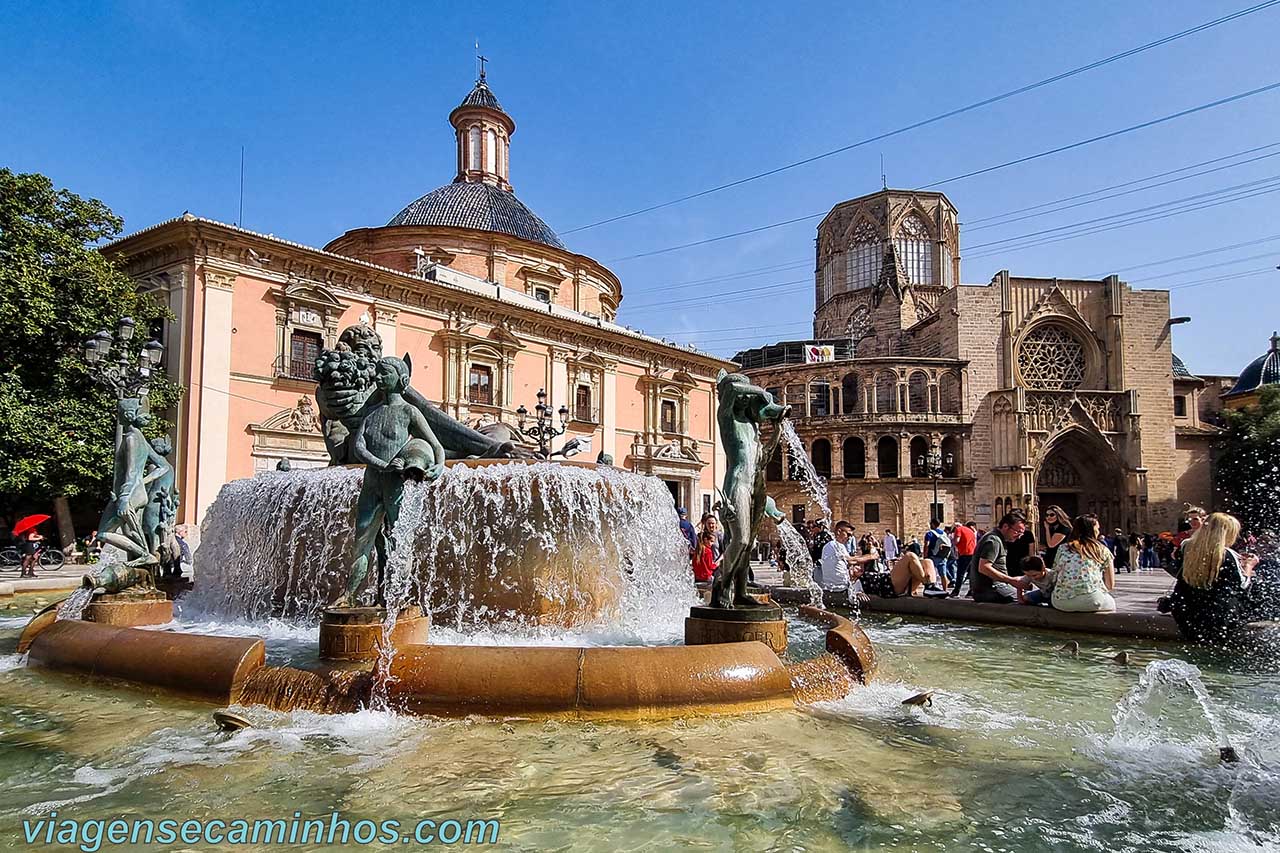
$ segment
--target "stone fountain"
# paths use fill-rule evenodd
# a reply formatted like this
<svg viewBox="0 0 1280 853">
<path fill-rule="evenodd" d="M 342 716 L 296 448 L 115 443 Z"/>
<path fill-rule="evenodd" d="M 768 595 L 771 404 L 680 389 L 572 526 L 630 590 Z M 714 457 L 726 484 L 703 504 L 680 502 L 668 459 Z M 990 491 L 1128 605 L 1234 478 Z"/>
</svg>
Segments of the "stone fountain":
<svg viewBox="0 0 1280 853">
<path fill-rule="evenodd" d="M 872 674 L 875 654 L 859 629 L 841 617 L 811 607 L 802 614 L 827 625 L 827 655 L 785 665 L 786 625 L 781 609 L 748 594 L 745 576 L 757 526 L 767 509 L 762 470 L 787 410 L 739 374 L 721 374 L 718 420 L 729 458 L 719 510 L 727 532 L 725 558 L 705 606 L 698 601 L 671 496 L 660 481 L 606 465 L 522 458 L 519 450 L 454 422 L 411 389 L 409 360 L 382 357 L 376 334 L 358 326 L 343 333 L 339 350 L 321 354 L 318 398 L 333 466 L 325 470 L 273 471 L 226 485 L 208 512 L 196 561 L 197 586 L 180 601 L 180 608 L 218 619 L 258 623 L 273 617 L 321 627 L 318 655 L 312 664 L 266 667 L 263 640 L 95 624 L 76 619 L 33 621 L 22 641 L 30 666 L 117 677 L 213 701 L 337 712 L 374 704 L 403 712 L 444 715 L 513 714 L 575 718 L 645 718 L 782 709 L 843 693 Z M 429 624 L 455 633 L 560 631 L 646 623 L 662 611 L 677 617 L 686 611 L 685 645 L 464 645 L 428 643 Z"/>
</svg>

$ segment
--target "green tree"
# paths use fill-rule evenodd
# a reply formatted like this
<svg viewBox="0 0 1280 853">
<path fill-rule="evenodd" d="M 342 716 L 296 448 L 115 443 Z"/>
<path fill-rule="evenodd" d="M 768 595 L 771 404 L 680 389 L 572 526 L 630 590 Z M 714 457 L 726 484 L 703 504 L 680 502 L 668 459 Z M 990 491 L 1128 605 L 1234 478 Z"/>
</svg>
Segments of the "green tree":
<svg viewBox="0 0 1280 853">
<path fill-rule="evenodd" d="M 1280 535 L 1280 386 L 1263 386 L 1255 404 L 1245 408 L 1223 412 L 1226 430 L 1216 443 L 1214 480 L 1223 508 L 1238 517 L 1247 529 L 1257 534 Z"/>
<path fill-rule="evenodd" d="M 0 513 L 10 517 L 14 512 L 41 507 L 58 497 L 100 500 L 109 492 L 114 438 L 114 399 L 93 383 L 83 356 L 83 342 L 101 329 L 114 329 L 121 316 L 133 316 L 140 331 L 131 342 L 136 351 L 146 341 L 150 324 L 168 315 L 165 307 L 137 293 L 134 281 L 94 247 L 120 233 L 123 223 L 104 203 L 55 188 L 47 176 L 0 170 Z M 159 416 L 175 404 L 182 389 L 159 376 L 151 385 L 150 409 Z M 157 415 L 152 428 L 158 435 L 169 428 Z"/>
</svg>

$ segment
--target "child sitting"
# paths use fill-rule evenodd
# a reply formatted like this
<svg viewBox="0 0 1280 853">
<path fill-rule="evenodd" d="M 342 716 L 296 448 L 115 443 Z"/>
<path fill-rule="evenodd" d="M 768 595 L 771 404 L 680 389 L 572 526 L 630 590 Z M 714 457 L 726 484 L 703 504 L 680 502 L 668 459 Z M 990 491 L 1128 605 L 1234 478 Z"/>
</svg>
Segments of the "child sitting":
<svg viewBox="0 0 1280 853">
<path fill-rule="evenodd" d="M 1024 557 L 1020 564 L 1023 575 L 1023 584 L 1018 587 L 1017 595 L 1019 603 L 1037 606 L 1049 605 L 1055 578 L 1053 572 L 1047 568 L 1042 557 L 1035 555 Z"/>
<path fill-rule="evenodd" d="M 715 538 L 714 534 L 704 528 L 698 535 L 698 543 L 694 553 L 692 562 L 695 581 L 700 582 L 708 582 L 712 580 L 717 563 L 713 549 Z"/>
</svg>

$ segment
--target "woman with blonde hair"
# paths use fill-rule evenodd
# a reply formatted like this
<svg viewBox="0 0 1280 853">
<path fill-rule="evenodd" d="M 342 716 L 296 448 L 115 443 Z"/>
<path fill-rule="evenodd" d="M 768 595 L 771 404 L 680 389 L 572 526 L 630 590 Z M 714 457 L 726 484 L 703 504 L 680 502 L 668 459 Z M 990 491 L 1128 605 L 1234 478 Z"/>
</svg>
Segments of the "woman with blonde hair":
<svg viewBox="0 0 1280 853">
<path fill-rule="evenodd" d="M 1172 597 L 1172 612 L 1184 639 L 1194 642 L 1221 645 L 1230 640 L 1235 632 L 1254 618 L 1257 610 L 1253 597 L 1254 570 L 1258 563 L 1257 555 L 1242 555 L 1231 549 L 1240 535 L 1240 521 L 1227 513 L 1212 513 L 1183 545 L 1182 566 Z"/>
<path fill-rule="evenodd" d="M 1056 609 L 1071 612 L 1113 612 L 1117 606 L 1109 591 L 1115 587 L 1113 555 L 1101 539 L 1097 517 L 1085 515 L 1075 519 L 1070 539 L 1058 548 L 1054 569 L 1056 581 L 1051 598 L 1052 606 Z"/>
</svg>

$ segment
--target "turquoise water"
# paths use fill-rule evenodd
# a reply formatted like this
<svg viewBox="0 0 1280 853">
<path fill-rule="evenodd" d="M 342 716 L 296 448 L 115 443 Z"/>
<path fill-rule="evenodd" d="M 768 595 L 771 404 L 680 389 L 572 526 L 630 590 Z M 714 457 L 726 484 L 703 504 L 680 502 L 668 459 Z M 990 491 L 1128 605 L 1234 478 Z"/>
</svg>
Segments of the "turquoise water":
<svg viewBox="0 0 1280 853">
<path fill-rule="evenodd" d="M 792 713 L 643 724 L 588 724 L 515 720 L 406 718 L 372 712 L 332 717 L 247 710 L 258 726 L 229 736 L 213 727 L 209 707 L 148 692 L 30 671 L 11 652 L 24 615 L 0 609 L 0 848 L 25 850 L 19 823 L 57 811 L 61 817 L 264 818 L 342 814 L 349 819 L 499 818 L 501 850 L 648 850 L 1155 851 L 1280 849 L 1280 751 L 1276 721 L 1280 676 L 1213 661 L 1180 646 L 1082 637 L 1079 658 L 1055 652 L 1068 637 L 1024 630 L 871 620 L 865 624 L 881 655 L 880 682 L 845 698 Z M 1242 758 L 1236 765 L 1219 763 L 1217 738 L 1188 690 L 1141 684 L 1176 658 L 1198 666 L 1214 712 Z M 280 660 L 302 653 L 311 630 L 276 625 Z M 820 649 L 821 630 L 793 622 L 793 653 L 802 657 Z M 903 707 L 900 700 L 922 690 L 936 691 L 932 708 Z M 1129 650 L 1134 665 L 1120 667 L 1108 658 Z M 274 849 L 197 845 L 191 849 Z"/>
</svg>

